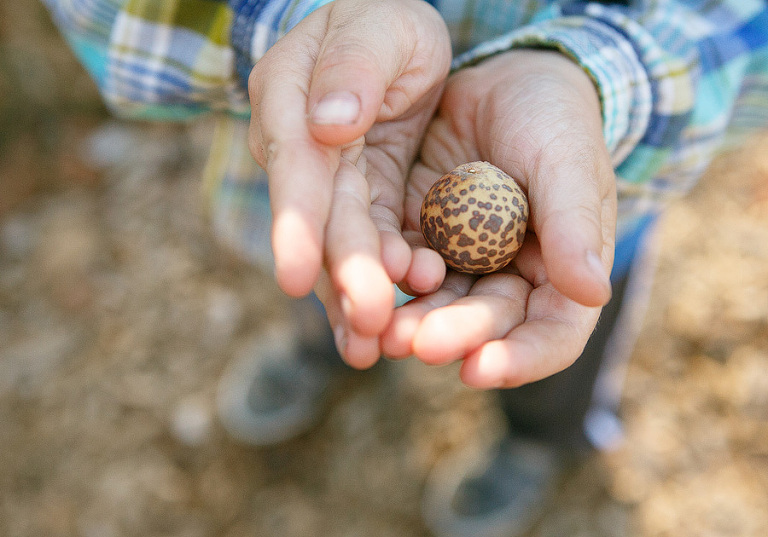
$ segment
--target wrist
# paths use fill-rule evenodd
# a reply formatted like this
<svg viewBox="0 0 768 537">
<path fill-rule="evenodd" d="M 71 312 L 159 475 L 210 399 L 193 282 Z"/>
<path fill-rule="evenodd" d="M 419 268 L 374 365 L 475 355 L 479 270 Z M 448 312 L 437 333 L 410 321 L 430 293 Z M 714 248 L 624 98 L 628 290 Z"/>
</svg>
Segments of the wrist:
<svg viewBox="0 0 768 537">
<path fill-rule="evenodd" d="M 499 55 L 500 61 L 513 62 L 532 76 L 542 77 L 557 77 L 558 83 L 568 85 L 582 97 L 586 104 L 595 104 L 598 113 L 602 118 L 602 99 L 598 82 L 589 70 L 585 69 L 574 57 L 558 49 L 543 47 L 521 47 L 512 49 Z"/>
<path fill-rule="evenodd" d="M 480 72 L 474 77 L 482 88 L 478 102 L 494 103 L 492 109 L 501 110 L 517 104 L 526 103 L 528 117 L 545 117 L 556 109 L 565 108 L 558 113 L 563 116 L 577 112 L 583 127 L 587 128 L 597 140 L 603 139 L 603 121 L 602 104 L 598 86 L 588 72 L 569 56 L 556 50 L 543 48 L 516 48 L 487 58 L 473 67 Z"/>
<path fill-rule="evenodd" d="M 453 65 L 454 70 L 479 63 L 492 56 L 515 50 L 543 51 L 547 49 L 558 52 L 582 70 L 591 80 L 598 93 L 601 111 L 603 135 L 615 166 L 622 162 L 635 147 L 646 131 L 651 113 L 651 88 L 647 73 L 634 48 L 624 35 L 609 24 L 584 16 L 556 16 L 521 28 L 480 45 L 455 59 Z"/>
</svg>

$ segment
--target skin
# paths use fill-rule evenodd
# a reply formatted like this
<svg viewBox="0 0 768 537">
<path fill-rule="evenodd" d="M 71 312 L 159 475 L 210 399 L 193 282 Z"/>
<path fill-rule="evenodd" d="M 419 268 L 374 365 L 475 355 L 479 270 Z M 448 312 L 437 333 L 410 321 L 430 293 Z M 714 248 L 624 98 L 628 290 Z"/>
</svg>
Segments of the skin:
<svg viewBox="0 0 768 537">
<path fill-rule="evenodd" d="M 415 253 L 402 233 L 406 179 L 427 126 L 437 106 L 450 65 L 451 53 L 447 29 L 437 12 L 426 3 L 413 1 L 341 0 L 314 11 L 275 45 L 256 64 L 248 81 L 253 113 L 248 141 L 254 158 L 268 171 L 274 223 L 272 235 L 277 282 L 288 295 L 298 297 L 315 290 L 324 303 L 342 355 L 351 366 L 365 368 L 376 362 L 380 355 L 379 337 L 391 321 L 394 305 L 393 282 L 402 282 L 424 292 L 436 290 L 446 272 L 437 253 Z M 335 105 L 325 114 L 321 104 L 325 97 Z M 359 113 L 346 115 L 356 102 Z M 422 268 L 409 276 L 413 263 Z M 344 96 L 351 98 L 352 105 L 344 105 Z"/>
<path fill-rule="evenodd" d="M 277 281 L 287 294 L 301 297 L 314 289 L 325 305 L 342 357 L 355 368 L 370 367 L 382 353 L 395 359 L 412 355 L 432 365 L 462 360 L 461 377 L 466 384 L 482 388 L 518 386 L 557 373 L 577 359 L 610 295 L 609 272 L 613 255 L 616 208 L 615 179 L 603 139 L 599 97 L 590 79 L 574 62 L 557 52 L 521 50 L 501 54 L 447 78 L 450 56 L 448 33 L 439 15 L 426 2 L 339 0 L 311 14 L 267 52 L 252 71 L 249 88 L 253 111 L 249 140 L 253 156 L 268 171 L 274 218 L 273 238 Z M 419 206 L 429 186 L 449 169 L 472 160 L 487 160 L 521 181 L 530 199 L 532 230 L 514 264 L 503 272 L 477 278 L 448 271 L 438 254 L 426 248 L 418 226 Z M 419 298 L 395 310 L 392 282 Z"/>
<path fill-rule="evenodd" d="M 611 296 L 607 275 L 613 259 L 616 215 L 615 177 L 603 139 L 599 100 L 589 77 L 568 58 L 556 52 L 521 50 L 502 54 L 453 75 L 447 86 L 436 118 L 431 124 L 409 182 L 406 203 L 407 227 L 416 226 L 421 200 L 444 166 L 472 160 L 488 160 L 520 180 L 530 199 L 532 231 L 510 269 L 480 278 L 451 272 L 438 292 L 421 297 L 398 310 L 382 339 L 385 353 L 393 357 L 404 357 L 412 353 L 428 364 L 442 364 L 462 359 L 461 378 L 468 385 L 482 388 L 519 386 L 548 376 L 569 366 L 580 354 L 597 321 L 601 307 Z"/>
</svg>

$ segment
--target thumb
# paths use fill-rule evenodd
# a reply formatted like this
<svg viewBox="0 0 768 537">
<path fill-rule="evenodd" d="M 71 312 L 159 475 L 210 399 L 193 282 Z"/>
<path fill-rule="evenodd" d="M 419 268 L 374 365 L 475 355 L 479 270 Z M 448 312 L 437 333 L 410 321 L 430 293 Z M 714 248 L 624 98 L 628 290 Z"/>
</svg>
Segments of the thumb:
<svg viewBox="0 0 768 537">
<path fill-rule="evenodd" d="M 537 180 L 532 182 L 530 193 L 533 225 L 540 243 L 542 255 L 548 278 L 560 292 L 579 303 L 588 306 L 595 307 L 605 305 L 611 297 L 610 270 L 613 259 L 615 239 L 616 206 L 614 177 L 606 156 L 580 160 L 593 163 L 588 166 L 573 166 L 572 162 L 542 163 Z"/>
<path fill-rule="evenodd" d="M 310 134 L 321 143 L 338 146 L 350 143 L 365 134 L 377 120 L 387 120 L 401 115 L 427 91 L 446 76 L 450 63 L 449 42 L 444 27 L 435 20 L 435 13 L 426 13 L 425 9 L 434 9 L 426 3 L 392 4 L 376 1 L 335 3 L 328 14 L 327 29 L 321 44 L 310 83 L 307 114 Z M 415 74 L 405 79 L 399 79 L 404 73 Z"/>
<path fill-rule="evenodd" d="M 530 209 L 530 225 L 538 239 L 546 277 L 560 293 L 584 306 L 595 307 L 605 305 L 611 297 L 610 272 L 613 261 L 617 217 L 616 182 L 610 155 L 603 136 L 603 119 L 598 93 L 592 80 L 580 66 L 561 53 L 550 51 L 521 50 L 499 56 L 496 64 L 491 59 L 486 68 L 507 75 L 492 89 L 496 107 L 486 107 L 481 118 L 493 125 L 490 132 L 502 132 L 500 142 L 491 146 L 491 157 L 499 154 L 498 162 L 507 163 L 513 171 L 517 165 L 520 177 L 527 180 Z M 500 110 L 496 122 L 487 114 L 495 110 Z"/>
</svg>

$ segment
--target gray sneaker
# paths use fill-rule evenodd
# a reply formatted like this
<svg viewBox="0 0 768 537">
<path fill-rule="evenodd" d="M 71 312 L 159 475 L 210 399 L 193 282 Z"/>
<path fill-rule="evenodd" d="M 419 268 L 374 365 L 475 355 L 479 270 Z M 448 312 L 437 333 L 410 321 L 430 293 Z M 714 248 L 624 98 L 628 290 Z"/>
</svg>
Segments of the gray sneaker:
<svg viewBox="0 0 768 537">
<path fill-rule="evenodd" d="M 333 367 L 328 355 L 336 349 L 324 347 L 313 348 L 292 337 L 276 337 L 266 334 L 245 346 L 229 365 L 219 381 L 217 400 L 218 412 L 221 423 L 230 435 L 243 442 L 258 446 L 272 445 L 289 440 L 309 430 L 319 419 L 325 407 L 333 378 L 339 375 L 340 367 Z"/>
<path fill-rule="evenodd" d="M 425 522 L 435 535 L 442 537 L 514 537 L 524 534 L 538 521 L 552 501 L 557 487 L 570 464 L 557 450 L 546 444 L 516 437 L 506 439 L 484 458 L 463 464 L 458 458 L 441 461 L 428 479 L 423 498 L 422 511 Z"/>
</svg>

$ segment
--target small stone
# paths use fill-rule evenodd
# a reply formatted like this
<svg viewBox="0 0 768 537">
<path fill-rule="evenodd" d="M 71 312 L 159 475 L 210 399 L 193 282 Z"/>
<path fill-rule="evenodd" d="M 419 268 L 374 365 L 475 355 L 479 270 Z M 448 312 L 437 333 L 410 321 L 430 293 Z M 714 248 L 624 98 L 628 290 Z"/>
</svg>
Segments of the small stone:
<svg viewBox="0 0 768 537">
<path fill-rule="evenodd" d="M 213 424 L 213 418 L 211 406 L 202 397 L 190 396 L 179 403 L 176 407 L 172 417 L 171 428 L 174 435 L 177 439 L 186 445 L 194 447 L 200 446 L 210 437 Z"/>
</svg>

